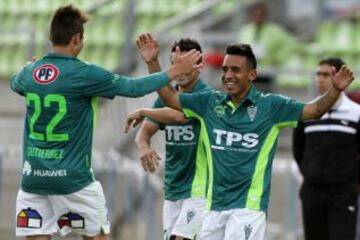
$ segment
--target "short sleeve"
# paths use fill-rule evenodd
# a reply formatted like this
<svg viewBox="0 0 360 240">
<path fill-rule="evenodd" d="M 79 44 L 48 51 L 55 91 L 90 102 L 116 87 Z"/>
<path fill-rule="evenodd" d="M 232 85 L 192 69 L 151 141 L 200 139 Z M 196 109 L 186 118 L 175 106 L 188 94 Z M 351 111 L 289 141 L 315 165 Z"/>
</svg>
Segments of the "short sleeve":
<svg viewBox="0 0 360 240">
<path fill-rule="evenodd" d="M 196 113 L 201 116 L 203 116 L 206 111 L 208 104 L 210 98 L 213 92 L 214 91 L 203 91 L 205 92 L 187 93 L 181 93 L 179 97 L 182 108 L 184 112 L 187 117 L 188 117 L 186 111 L 184 111 L 186 109 L 188 109 Z"/>
<path fill-rule="evenodd" d="M 159 97 L 154 101 L 152 108 L 161 108 L 165 107 L 165 106 Z"/>
<path fill-rule="evenodd" d="M 165 107 L 163 103 L 159 97 L 154 101 L 154 102 L 152 106 L 153 110 L 155 108 L 161 108 Z M 160 123 L 153 119 L 148 117 L 146 117 L 146 121 L 147 120 L 157 125 L 158 125 L 160 130 L 164 130 L 165 129 L 165 125 Z"/>
<path fill-rule="evenodd" d="M 275 124 L 282 123 L 286 125 L 286 123 L 289 123 L 289 125 L 292 125 L 297 126 L 291 123 L 293 123 L 299 121 L 301 117 L 304 105 L 304 104 L 300 102 L 286 96 L 280 95 L 271 95 L 271 106 L 273 117 L 272 115 L 273 123 Z"/>
</svg>

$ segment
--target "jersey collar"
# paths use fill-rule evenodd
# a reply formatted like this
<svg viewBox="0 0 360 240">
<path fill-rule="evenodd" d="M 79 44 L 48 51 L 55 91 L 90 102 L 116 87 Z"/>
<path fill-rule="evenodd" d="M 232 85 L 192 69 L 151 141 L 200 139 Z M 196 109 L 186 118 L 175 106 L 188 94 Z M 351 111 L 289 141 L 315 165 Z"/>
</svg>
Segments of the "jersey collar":
<svg viewBox="0 0 360 240">
<path fill-rule="evenodd" d="M 186 93 L 190 93 L 197 92 L 203 89 L 207 88 L 207 86 L 202 79 L 198 79 L 192 89 L 188 92 Z M 179 91 L 179 86 L 177 85 L 175 85 L 175 90 L 178 91 Z"/>
<path fill-rule="evenodd" d="M 340 97 L 339 98 L 335 104 L 333 105 L 332 110 L 339 111 L 346 111 L 351 110 L 351 108 L 349 104 L 350 99 L 347 97 L 345 93 L 341 93 Z"/>
<path fill-rule="evenodd" d="M 69 55 L 61 53 L 50 52 L 50 54 L 49 52 L 46 56 L 45 54 L 45 58 L 51 57 L 52 58 L 67 58 L 72 59 L 76 58 Z"/>
<path fill-rule="evenodd" d="M 258 91 L 256 89 L 254 85 L 252 85 L 247 94 L 245 98 L 241 103 L 238 108 L 237 108 L 231 100 L 231 97 L 227 94 L 223 97 L 222 102 L 229 106 L 232 110 L 232 112 L 233 114 L 236 110 L 237 109 L 243 106 L 245 102 L 251 104 L 255 104 L 257 99 L 256 96 L 258 95 Z"/>
</svg>

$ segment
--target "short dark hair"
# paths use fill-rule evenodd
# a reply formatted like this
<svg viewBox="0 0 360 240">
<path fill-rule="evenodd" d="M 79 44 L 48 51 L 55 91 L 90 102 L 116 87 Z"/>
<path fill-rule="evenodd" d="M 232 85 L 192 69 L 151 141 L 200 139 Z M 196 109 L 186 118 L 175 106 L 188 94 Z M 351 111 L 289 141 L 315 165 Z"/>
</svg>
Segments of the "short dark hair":
<svg viewBox="0 0 360 240">
<path fill-rule="evenodd" d="M 181 52 L 186 52 L 191 50 L 194 49 L 200 52 L 202 52 L 202 49 L 199 43 L 195 39 L 189 38 L 181 38 L 180 40 L 176 41 L 174 41 L 171 47 L 171 52 L 174 52 L 176 49 L 176 47 L 179 47 Z"/>
<path fill-rule="evenodd" d="M 257 8 L 261 8 L 266 12 L 268 10 L 268 6 L 266 2 L 264 1 L 255 1 L 257 2 L 250 3 L 247 7 L 247 11 L 250 12 L 254 12 L 252 11 L 259 9 Z"/>
<path fill-rule="evenodd" d="M 250 45 L 249 44 L 245 44 L 239 43 L 241 44 L 236 44 L 230 45 L 226 48 L 226 52 L 225 50 L 226 55 L 236 55 L 243 56 L 245 57 L 250 68 L 255 69 L 257 68 L 257 61 L 255 56 Z"/>
<path fill-rule="evenodd" d="M 56 45 L 64 46 L 68 44 L 73 36 L 78 33 L 81 33 L 81 36 L 84 32 L 84 25 L 89 19 L 88 15 L 83 12 L 74 6 L 72 5 L 68 5 L 58 8 L 55 12 L 51 22 L 50 31 L 50 39 L 53 44 Z"/>
<path fill-rule="evenodd" d="M 178 47 L 179 47 L 181 52 L 187 52 L 194 49 L 202 53 L 202 49 L 199 43 L 199 42 L 194 39 L 190 38 L 181 38 L 180 40 L 176 41 L 175 40 L 171 46 L 171 52 L 175 52 L 177 46 Z M 198 62 L 198 64 L 202 62 L 202 57 Z"/>
<path fill-rule="evenodd" d="M 342 65 L 345 65 L 345 63 L 342 59 L 333 57 L 329 57 L 331 58 L 322 59 L 318 64 L 319 65 L 325 65 L 325 64 L 330 66 L 335 67 L 337 73 L 339 71 Z"/>
</svg>

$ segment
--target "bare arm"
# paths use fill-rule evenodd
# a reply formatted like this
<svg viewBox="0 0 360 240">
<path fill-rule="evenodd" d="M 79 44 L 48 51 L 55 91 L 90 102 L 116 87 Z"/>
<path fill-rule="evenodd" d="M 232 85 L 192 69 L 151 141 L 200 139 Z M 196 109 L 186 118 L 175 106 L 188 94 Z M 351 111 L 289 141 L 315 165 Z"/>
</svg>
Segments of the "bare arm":
<svg viewBox="0 0 360 240">
<path fill-rule="evenodd" d="M 159 72 L 162 70 L 159 62 L 158 55 L 159 57 L 160 48 L 158 43 L 154 37 L 150 34 L 149 33 L 145 33 L 140 35 L 136 41 L 136 44 L 140 55 L 143 60 L 147 65 L 149 73 L 154 73 Z"/>
<path fill-rule="evenodd" d="M 157 132 L 159 128 L 156 124 L 146 121 L 142 124 L 142 125 L 137 134 L 135 140 L 135 142 L 139 150 L 139 158 L 141 162 L 142 166 L 145 171 L 154 172 L 159 164 L 157 163 L 161 159 L 156 151 L 151 148 L 151 137 Z"/>
<path fill-rule="evenodd" d="M 170 108 L 158 108 L 154 109 L 150 108 L 141 108 L 129 114 L 128 115 L 126 121 L 125 132 L 128 132 L 131 128 L 135 127 L 140 123 L 142 122 L 145 117 L 148 117 L 154 120 L 159 123 L 164 124 L 184 124 L 189 120 L 185 117 L 184 113 Z"/>
<path fill-rule="evenodd" d="M 317 119 L 319 118 L 325 113 L 330 110 L 333 105 L 337 100 L 341 92 L 332 87 L 327 91 L 327 92 L 315 101 L 311 103 L 309 103 L 305 105 L 302 113 L 301 120 Z"/>
<path fill-rule="evenodd" d="M 330 109 L 337 100 L 342 91 L 346 89 L 354 79 L 353 73 L 350 69 L 343 65 L 339 71 L 333 76 L 332 81 L 333 85 L 327 92 L 315 101 L 311 103 L 305 105 L 302 113 L 301 120 L 317 119 L 321 117 L 325 113 L 330 110 Z"/>
</svg>

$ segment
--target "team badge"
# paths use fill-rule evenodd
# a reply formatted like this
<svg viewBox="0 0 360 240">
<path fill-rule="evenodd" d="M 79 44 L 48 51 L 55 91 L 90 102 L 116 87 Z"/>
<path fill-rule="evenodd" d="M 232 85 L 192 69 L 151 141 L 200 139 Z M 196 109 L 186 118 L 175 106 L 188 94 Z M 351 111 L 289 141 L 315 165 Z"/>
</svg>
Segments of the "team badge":
<svg viewBox="0 0 360 240">
<path fill-rule="evenodd" d="M 37 84 L 49 84 L 55 81 L 59 75 L 59 70 L 55 65 L 51 64 L 44 64 L 46 65 L 42 65 L 34 70 L 33 73 L 33 78 Z"/>
<path fill-rule="evenodd" d="M 244 227 L 245 236 L 245 240 L 248 240 L 250 237 L 252 230 L 252 228 L 250 224 L 246 225 Z"/>
<path fill-rule="evenodd" d="M 187 213 L 187 224 L 189 224 L 189 222 L 193 219 L 196 214 L 196 211 L 192 209 L 193 210 L 189 210 Z"/>
<path fill-rule="evenodd" d="M 25 209 L 21 210 L 17 216 L 17 227 L 20 228 L 41 228 L 42 224 L 42 218 L 40 214 L 35 210 L 30 208 Z"/>
<path fill-rule="evenodd" d="M 59 228 L 61 229 L 65 226 L 70 227 L 76 229 L 84 229 L 85 227 L 85 221 L 83 217 L 76 213 L 69 212 L 69 213 L 63 215 L 59 218 L 58 223 Z"/>
<path fill-rule="evenodd" d="M 218 117 L 222 117 L 225 113 L 225 108 L 223 106 L 219 105 L 215 107 L 214 110 L 214 111 Z"/>
<path fill-rule="evenodd" d="M 249 117 L 252 123 L 254 121 L 257 111 L 257 107 L 253 105 L 252 105 L 248 107 L 247 110 Z"/>
</svg>

